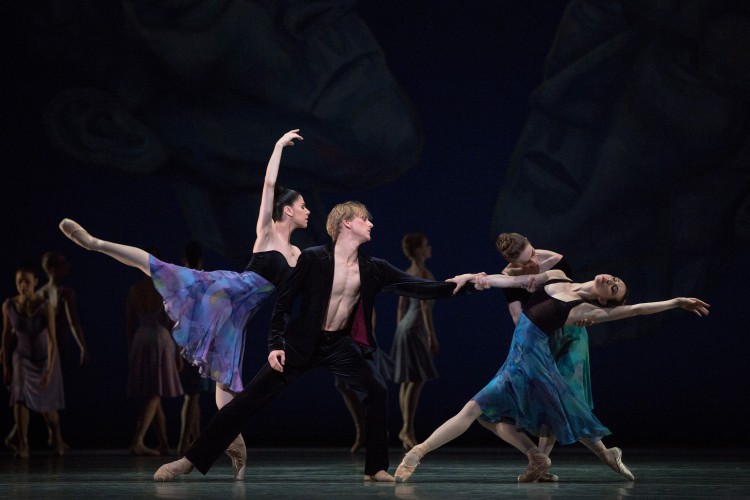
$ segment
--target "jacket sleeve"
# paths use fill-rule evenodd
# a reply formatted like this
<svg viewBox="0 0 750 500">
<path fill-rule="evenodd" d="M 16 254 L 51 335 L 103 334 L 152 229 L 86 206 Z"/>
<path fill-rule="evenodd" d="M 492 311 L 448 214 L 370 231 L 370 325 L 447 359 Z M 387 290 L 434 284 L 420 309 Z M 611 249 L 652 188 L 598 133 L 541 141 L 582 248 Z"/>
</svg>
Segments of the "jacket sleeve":
<svg viewBox="0 0 750 500">
<path fill-rule="evenodd" d="M 269 352 L 276 350 L 286 350 L 286 342 L 285 338 L 291 319 L 291 314 L 296 298 L 300 293 L 306 277 L 309 272 L 312 260 L 309 252 L 303 251 L 298 259 L 297 264 L 291 274 L 286 283 L 278 292 L 278 296 L 273 310 L 270 327 L 268 342 Z"/>
<path fill-rule="evenodd" d="M 373 259 L 379 272 L 379 277 L 383 286 L 382 291 L 419 299 L 435 299 L 448 298 L 452 297 L 456 284 L 451 282 L 428 280 L 413 276 L 397 268 L 383 259 Z M 465 295 L 473 292 L 473 286 L 464 286 L 457 295 Z"/>
</svg>

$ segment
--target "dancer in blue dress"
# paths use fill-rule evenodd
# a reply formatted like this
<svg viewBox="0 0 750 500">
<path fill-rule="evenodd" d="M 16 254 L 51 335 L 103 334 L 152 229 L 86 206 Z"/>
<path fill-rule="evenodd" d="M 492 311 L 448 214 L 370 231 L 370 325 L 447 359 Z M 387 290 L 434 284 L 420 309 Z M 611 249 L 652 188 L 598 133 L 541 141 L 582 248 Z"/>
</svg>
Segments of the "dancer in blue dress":
<svg viewBox="0 0 750 500">
<path fill-rule="evenodd" d="M 59 227 L 67 237 L 87 250 L 102 252 L 129 266 L 136 267 L 152 278 L 155 286 L 164 299 L 165 309 L 175 324 L 172 334 L 187 361 L 199 367 L 202 375 L 217 381 L 216 402 L 220 409 L 244 388 L 241 379 L 242 361 L 245 343 L 244 326 L 268 296 L 286 281 L 301 252 L 290 240 L 293 230 L 307 227 L 309 214 L 304 199 L 298 192 L 277 186 L 276 182 L 283 148 L 294 145 L 294 140 L 303 140 L 296 129 L 285 134 L 277 142 L 266 169 L 252 258 L 243 273 L 221 270 L 206 272 L 163 262 L 141 249 L 95 238 L 73 220 L 63 219 Z M 235 478 L 244 479 L 246 449 L 241 433 L 227 449 L 227 454 L 232 458 Z"/>
<path fill-rule="evenodd" d="M 625 284 L 617 278 L 604 273 L 585 283 L 572 283 L 563 272 L 554 270 L 539 274 L 513 277 L 502 275 L 461 275 L 449 280 L 458 284 L 456 291 L 468 282 L 474 282 L 477 288 L 497 287 L 504 288 L 541 284 L 524 306 L 505 362 L 490 383 L 470 400 L 459 413 L 444 423 L 426 440 L 407 453 L 396 471 L 396 481 L 403 482 L 411 476 L 424 455 L 463 434 L 476 419 L 480 418 L 496 425 L 505 425 L 504 432 L 497 432 L 500 437 L 527 455 L 529 462 L 527 470 L 518 477 L 518 482 L 534 482 L 550 468 L 551 461 L 531 440 L 525 432 L 538 436 L 554 435 L 561 444 L 570 444 L 580 440 L 612 469 L 630 480 L 635 479 L 622 461 L 622 451 L 618 448 L 606 448 L 600 439 L 610 433 L 593 414 L 587 404 L 565 381 L 556 366 L 549 347 L 549 337 L 557 328 L 584 320 L 600 323 L 640 315 L 653 314 L 678 307 L 692 311 L 699 316 L 708 314 L 708 304 L 696 298 L 676 298 L 665 301 L 623 306 L 627 293 Z"/>
<path fill-rule="evenodd" d="M 567 384 L 585 400 L 590 409 L 594 408 L 591 388 L 588 333 L 583 324 L 564 326 L 555 330 L 549 338 L 551 353 L 560 372 Z M 573 277 L 571 265 L 563 255 L 553 251 L 535 248 L 524 235 L 512 232 L 500 234 L 496 241 L 496 248 L 509 263 L 501 273 L 511 276 L 534 274 L 551 270 L 560 270 L 569 277 Z M 522 305 L 532 296 L 529 291 L 519 288 L 507 288 L 503 290 L 513 322 L 517 326 L 522 310 Z M 545 455 L 549 456 L 555 443 L 555 436 L 539 436 L 538 447 Z M 557 475 L 547 472 L 539 478 L 539 482 L 553 482 L 559 479 Z M 498 427 L 480 419 L 479 422 L 493 432 L 497 431 Z"/>
</svg>

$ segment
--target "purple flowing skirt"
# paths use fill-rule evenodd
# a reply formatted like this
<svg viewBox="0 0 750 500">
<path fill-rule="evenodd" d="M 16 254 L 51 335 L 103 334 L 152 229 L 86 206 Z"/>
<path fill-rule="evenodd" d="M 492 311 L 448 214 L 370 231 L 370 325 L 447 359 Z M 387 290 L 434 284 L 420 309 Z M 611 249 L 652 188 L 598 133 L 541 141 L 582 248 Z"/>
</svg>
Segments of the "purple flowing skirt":
<svg viewBox="0 0 750 500">
<path fill-rule="evenodd" d="M 181 355 L 190 363 L 198 367 L 202 376 L 210 378 L 236 392 L 242 391 L 242 365 L 245 343 L 244 327 L 247 322 L 255 313 L 263 302 L 274 290 L 275 286 L 256 273 L 251 271 L 240 273 L 229 271 L 200 271 L 163 262 L 150 255 L 149 262 L 152 281 L 163 298 L 166 312 L 175 323 L 172 333 L 175 342 L 182 347 Z"/>
</svg>

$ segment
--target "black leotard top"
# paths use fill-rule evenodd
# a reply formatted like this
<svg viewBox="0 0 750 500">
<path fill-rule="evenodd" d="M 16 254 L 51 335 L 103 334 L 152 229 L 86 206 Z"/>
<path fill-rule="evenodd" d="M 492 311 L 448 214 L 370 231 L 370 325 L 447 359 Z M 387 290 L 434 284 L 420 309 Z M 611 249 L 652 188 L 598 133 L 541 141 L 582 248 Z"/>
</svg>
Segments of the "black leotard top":
<svg viewBox="0 0 750 500">
<path fill-rule="evenodd" d="M 570 312 L 574 307 L 584 302 L 582 299 L 570 301 L 563 301 L 550 296 L 545 290 L 546 285 L 561 282 L 571 282 L 571 280 L 561 279 L 553 279 L 548 281 L 542 286 L 536 289 L 529 298 L 523 305 L 522 310 L 529 320 L 547 335 L 551 335 L 557 329 L 564 326 Z"/>
<path fill-rule="evenodd" d="M 250 261 L 244 271 L 253 271 L 274 285 L 277 289 L 284 285 L 291 274 L 294 268 L 290 266 L 282 253 L 276 250 L 271 250 L 267 251 L 254 253 Z"/>
</svg>

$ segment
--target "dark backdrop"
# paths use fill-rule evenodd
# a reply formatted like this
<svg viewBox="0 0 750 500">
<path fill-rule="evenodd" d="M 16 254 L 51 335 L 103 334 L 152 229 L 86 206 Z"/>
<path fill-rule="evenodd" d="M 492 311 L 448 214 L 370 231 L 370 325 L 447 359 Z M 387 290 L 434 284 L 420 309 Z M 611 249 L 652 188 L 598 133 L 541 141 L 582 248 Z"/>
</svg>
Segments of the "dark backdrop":
<svg viewBox="0 0 750 500">
<path fill-rule="evenodd" d="M 567 1 L 460 2 L 363 2 L 354 6 L 382 50 L 388 68 L 403 91 L 416 140 L 409 150 L 412 157 L 391 162 L 395 166 L 379 179 L 365 175 L 366 162 L 358 163 L 345 182 L 316 184 L 316 172 L 291 176 L 284 165 L 295 164 L 314 140 L 283 152 L 281 182 L 295 186 L 296 179 L 321 219 L 334 203 L 348 199 L 362 200 L 374 214 L 373 240 L 364 249 L 405 269 L 409 264 L 399 248 L 403 233 L 423 230 L 432 242 L 433 257 L 427 264 L 439 280 L 461 272 L 498 271 L 505 265 L 494 248 L 496 208 L 508 166 L 531 110 L 529 97 L 545 78 L 545 62 Z M 249 257 L 253 238 L 252 225 L 222 228 L 245 247 L 230 249 L 195 219 L 184 183 L 202 184 L 202 177 L 174 169 L 118 169 L 104 161 L 85 161 L 54 143 L 44 121 L 51 98 L 71 83 L 91 85 L 95 77 L 78 78 L 75 65 L 63 68 L 39 56 L 50 39 L 27 36 L 39 29 L 34 13 L 54 11 L 52 4 L 33 3 L 3 15 L 11 41 L 6 45 L 3 110 L 3 225 L 0 295 L 12 296 L 15 265 L 28 259 L 38 263 L 43 252 L 54 249 L 68 255 L 73 272 L 67 283 L 78 292 L 81 318 L 92 360 L 66 383 L 67 408 L 61 413 L 64 437 L 73 447 L 127 447 L 135 423 L 137 403 L 126 399 L 127 358 L 124 328 L 126 290 L 142 276 L 104 256 L 85 252 L 60 235 L 56 225 L 63 216 L 77 219 L 96 236 L 143 247 L 156 244 L 167 261 L 178 262 L 187 239 L 204 240 L 207 269 L 240 269 Z M 595 413 L 614 433 L 607 441 L 621 445 L 730 446 L 744 444 L 745 401 L 750 389 L 745 369 L 749 344 L 744 309 L 748 296 L 747 243 L 732 234 L 712 235 L 704 253 L 717 252 L 710 279 L 673 293 L 698 294 L 712 304 L 712 315 L 702 319 L 678 311 L 624 339 L 592 345 L 591 358 Z M 500 291 L 436 303 L 435 322 L 441 348 L 436 360 L 441 377 L 425 386 L 416 420 L 417 434 L 421 439 L 463 406 L 493 375 L 505 358 L 513 327 Z M 328 372 L 313 372 L 273 402 L 248 425 L 249 445 L 349 445 L 353 438 L 353 424 Z M 256 126 L 270 129 L 256 146 L 258 159 L 270 154 L 274 139 L 293 127 L 319 135 L 318 121 L 280 114 Z M 271 308 L 268 304 L 253 320 L 247 346 L 245 378 L 251 377 L 266 357 L 265 336 Z M 389 350 L 395 324 L 396 297 L 382 296 L 377 303 L 376 335 L 382 347 Z M 624 262 L 627 247 L 596 264 L 626 279 L 639 262 Z M 594 249 L 601 237 L 615 230 L 607 221 L 574 231 Z M 164 400 L 173 446 L 179 429 L 179 400 Z M 457 444 L 493 443 L 497 439 L 475 425 Z M 397 386 L 391 384 L 390 431 L 394 441 L 401 423 L 397 403 Z M 546 238 L 544 224 L 534 225 L 534 245 L 570 253 Z M 32 419 L 32 443 L 42 444 L 41 418 Z M 319 229 L 300 239 L 305 244 L 326 242 Z M 9 407 L 1 411 L 3 434 L 13 425 Z M 589 268 L 584 251 L 573 255 L 575 267 Z M 259 160 L 246 163 L 259 179 L 265 165 Z M 204 420 L 214 411 L 210 395 L 203 398 Z M 671 200 L 652 196 L 649 201 L 661 211 Z M 298 81 L 284 81 L 284 92 L 292 96 Z M 736 170 L 737 180 L 746 182 L 747 164 Z M 604 192 L 598 202 L 604 206 L 612 202 Z M 357 188 L 357 169 L 362 169 L 362 188 Z M 503 229 L 515 229 L 513 221 L 504 220 Z M 645 298 L 633 289 L 632 302 Z M 171 121 L 179 134 L 179 120 Z"/>
</svg>

